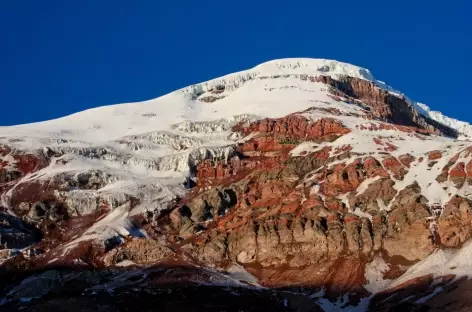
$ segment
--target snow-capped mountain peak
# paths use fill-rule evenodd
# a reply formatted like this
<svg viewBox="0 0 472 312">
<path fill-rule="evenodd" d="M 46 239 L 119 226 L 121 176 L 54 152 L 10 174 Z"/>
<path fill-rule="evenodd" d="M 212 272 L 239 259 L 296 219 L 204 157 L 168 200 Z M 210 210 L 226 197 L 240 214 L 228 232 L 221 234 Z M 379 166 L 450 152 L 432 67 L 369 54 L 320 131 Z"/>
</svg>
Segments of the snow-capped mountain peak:
<svg viewBox="0 0 472 312">
<path fill-rule="evenodd" d="M 349 77 L 371 81 L 378 86 L 394 94 L 408 97 L 386 85 L 381 80 L 376 80 L 369 70 L 358 66 L 332 60 L 301 58 L 290 58 L 265 62 L 251 69 L 231 74 L 187 87 L 158 98 L 138 103 L 121 104 L 95 108 L 54 120 L 25 125 L 0 128 L 5 135 L 39 137 L 37 136 L 68 138 L 84 141 L 105 142 L 117 139 L 123 136 L 154 131 L 168 131 L 172 125 L 188 120 L 195 121 L 206 121 L 246 114 L 256 114 L 261 117 L 279 117 L 291 112 L 308 108 L 307 100 L 316 100 L 323 96 L 303 79 L 307 77 L 328 76 L 334 79 Z M 472 128 L 470 124 L 447 117 L 438 112 L 430 110 L 426 105 L 409 100 L 419 113 L 460 132 L 466 137 L 472 136 Z M 216 106 L 207 103 L 223 99 Z M 311 92 L 312 96 L 307 96 L 306 92 Z M 267 92 L 276 90 L 272 95 Z M 261 106 L 261 99 L 266 103 Z"/>
<path fill-rule="evenodd" d="M 240 284 L 242 280 L 258 287 L 266 286 L 306 285 L 328 289 L 332 286 L 340 293 L 362 290 L 372 294 L 395 285 L 395 280 L 406 271 L 405 278 L 414 277 L 429 271 L 440 253 L 433 254 L 431 261 L 426 260 L 437 246 L 459 247 L 472 235 L 471 211 L 472 149 L 469 142 L 456 139 L 472 134 L 471 125 L 445 117 L 379 81 L 366 69 L 337 61 L 318 59 L 284 59 L 267 62 L 250 69 L 193 85 L 149 101 L 98 107 L 54 120 L 0 128 L 0 230 L 9 247 L 0 254 L 7 261 L 18 261 L 39 268 L 57 265 L 118 266 L 151 266 L 160 263 L 182 263 L 195 269 L 199 277 Z M 224 263 L 238 264 L 236 272 L 227 276 L 213 269 L 223 269 Z M 407 272 L 409 264 L 425 259 L 419 270 Z M 24 258 L 12 260 L 21 250 Z M 404 259 L 401 266 L 392 259 Z M 463 274 L 468 267 L 455 271 Z"/>
</svg>

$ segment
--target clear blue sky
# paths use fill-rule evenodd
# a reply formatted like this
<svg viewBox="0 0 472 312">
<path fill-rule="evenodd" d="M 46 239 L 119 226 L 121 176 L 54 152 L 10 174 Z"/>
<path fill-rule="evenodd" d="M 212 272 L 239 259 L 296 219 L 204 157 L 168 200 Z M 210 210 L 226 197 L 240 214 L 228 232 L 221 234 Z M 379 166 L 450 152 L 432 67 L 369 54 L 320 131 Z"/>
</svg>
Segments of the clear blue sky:
<svg viewBox="0 0 472 312">
<path fill-rule="evenodd" d="M 0 126 L 37 121 L 59 117 L 92 107 L 154 98 L 184 86 L 247 68 L 275 58 L 296 57 L 330 58 L 352 63 L 369 68 L 377 78 L 401 90 L 411 97 L 451 116 L 472 122 L 470 74 L 471 70 L 472 23 L 470 19 L 471 5 L 465 0 L 440 1 L 436 0 L 357 1 L 275 0 L 270 1 L 252 0 L 215 1 L 173 0 L 142 1 L 100 0 L 28 0 L 2 0 L 0 6 Z"/>
</svg>

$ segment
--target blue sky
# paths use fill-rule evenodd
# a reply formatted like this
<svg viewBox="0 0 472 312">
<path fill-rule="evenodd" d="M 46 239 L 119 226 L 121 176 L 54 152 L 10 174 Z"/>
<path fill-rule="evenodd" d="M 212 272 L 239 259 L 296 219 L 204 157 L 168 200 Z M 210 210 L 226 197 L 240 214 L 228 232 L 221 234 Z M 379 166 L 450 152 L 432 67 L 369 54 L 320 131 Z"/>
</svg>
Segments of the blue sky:
<svg viewBox="0 0 472 312">
<path fill-rule="evenodd" d="M 336 59 L 369 68 L 377 78 L 404 92 L 410 97 L 450 116 L 472 122 L 472 110 L 470 106 L 470 82 L 466 81 L 466 72 L 472 72 L 470 59 L 472 35 L 470 17 L 471 5 L 464 0 L 436 1 L 417 0 L 373 1 L 258 0 L 216 1 L 171 0 L 146 1 L 96 0 L 66 1 L 62 0 L 24 1 L 5 0 L 0 2 L 0 126 L 39 121 L 59 117 L 92 107 L 154 98 L 185 86 L 251 67 L 268 60 L 289 57 L 307 57 Z"/>
</svg>

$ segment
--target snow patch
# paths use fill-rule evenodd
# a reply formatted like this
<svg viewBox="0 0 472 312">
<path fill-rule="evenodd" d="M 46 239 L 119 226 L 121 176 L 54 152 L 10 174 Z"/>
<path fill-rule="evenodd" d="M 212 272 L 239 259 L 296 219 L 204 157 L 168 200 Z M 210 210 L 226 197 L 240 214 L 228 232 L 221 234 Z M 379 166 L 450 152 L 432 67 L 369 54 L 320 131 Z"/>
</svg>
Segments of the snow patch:
<svg viewBox="0 0 472 312">
<path fill-rule="evenodd" d="M 367 282 L 364 286 L 370 293 L 374 294 L 385 289 L 390 283 L 390 280 L 384 280 L 383 275 L 388 271 L 389 267 L 382 257 L 376 256 L 371 262 L 366 265 L 365 270 L 365 277 Z"/>
<path fill-rule="evenodd" d="M 452 274 L 457 278 L 465 276 L 472 278 L 472 262 L 469 260 L 472 259 L 472 242 L 465 243 L 462 248 L 457 250 L 453 249 L 438 249 L 426 258 L 413 266 L 399 278 L 392 283 L 389 287 L 394 287 L 412 279 L 433 273 L 435 277 L 439 277 Z"/>
</svg>

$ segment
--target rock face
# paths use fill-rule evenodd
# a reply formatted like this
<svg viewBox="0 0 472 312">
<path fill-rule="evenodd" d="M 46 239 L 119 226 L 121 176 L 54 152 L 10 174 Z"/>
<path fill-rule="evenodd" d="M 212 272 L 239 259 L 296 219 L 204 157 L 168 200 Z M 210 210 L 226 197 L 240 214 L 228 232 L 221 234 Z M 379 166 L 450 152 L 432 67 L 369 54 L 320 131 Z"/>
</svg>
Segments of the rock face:
<svg viewBox="0 0 472 312">
<path fill-rule="evenodd" d="M 344 77 L 340 80 L 335 80 L 328 76 L 321 76 L 314 79 L 332 86 L 333 94 L 339 96 L 346 96 L 351 98 L 355 101 L 360 101 L 364 104 L 370 107 L 370 110 L 374 118 L 385 120 L 395 124 L 418 127 L 435 134 L 441 133 L 450 136 L 457 136 L 457 132 L 429 118 L 420 115 L 408 101 L 403 97 L 399 97 L 392 94 L 385 90 L 380 88 L 370 81 L 348 77 Z"/>
<path fill-rule="evenodd" d="M 278 136 L 286 139 L 311 140 L 323 140 L 323 137 L 330 141 L 329 135 L 334 138 L 350 132 L 342 123 L 334 119 L 328 118 L 324 118 L 320 119 L 315 122 L 310 122 L 308 119 L 301 116 L 291 115 L 286 117 L 278 119 L 265 119 L 251 123 L 248 127 L 241 127 L 240 131 L 244 134 L 247 135 L 254 132 L 266 133 L 276 137 Z M 238 125 L 234 130 L 238 130 Z"/>
<path fill-rule="evenodd" d="M 463 250 L 472 237 L 472 144 L 468 141 L 457 141 L 458 132 L 421 115 L 407 98 L 389 92 L 363 74 L 349 76 L 332 73 L 333 68 L 321 66 L 313 73 L 248 75 L 241 79 L 195 86 L 174 96 L 185 96 L 184 113 L 190 100 L 196 106 L 172 122 L 159 120 L 169 127 L 131 128 L 142 121 L 129 124 L 129 132 L 113 127 L 113 140 L 87 141 L 90 136 L 74 137 L 74 131 L 61 128 L 45 137 L 25 136 L 25 129 L 7 132 L 0 139 L 0 260 L 5 282 L 2 289 L 31 295 L 22 285 L 21 278 L 42 270 L 58 279 L 57 285 L 71 285 L 72 290 L 97 289 L 99 282 L 112 276 L 122 282 L 120 296 L 124 296 L 126 287 L 191 283 L 220 283 L 224 285 L 277 288 L 290 288 L 289 292 L 267 293 L 280 299 L 273 309 L 317 311 L 321 299 L 311 294 L 295 295 L 300 289 L 323 290 L 323 296 L 333 299 L 346 295 L 344 306 L 362 304 L 361 298 L 380 292 L 372 298 L 371 310 L 383 311 L 391 298 L 408 297 L 419 284 L 425 297 L 434 292 L 434 283 L 446 283 L 448 271 L 439 277 L 430 271 L 411 280 L 411 284 L 394 284 L 409 275 L 412 264 L 426 262 L 439 251 Z M 203 118 L 181 121 L 198 111 L 217 112 L 221 107 L 235 115 L 213 119 Z M 64 274 L 53 269 L 60 268 L 71 269 L 95 269 L 96 273 Z M 103 134 L 105 125 L 96 120 L 87 131 Z M 421 308 L 414 298 L 404 300 L 400 308 Z M 265 99 L 238 110 L 242 100 L 251 101 L 252 96 Z M 304 95 L 289 102 L 288 90 L 294 89 Z M 249 300 L 264 301 L 249 291 L 239 293 Z M 158 114 L 145 111 L 140 118 L 156 118 Z M 10 291 L 14 305 L 24 299 Z M 52 296 L 46 291 L 31 297 Z M 252 86 L 245 99 L 245 84 Z M 112 115 L 117 116 L 124 112 L 117 109 Z M 40 279 L 48 287 L 56 285 Z M 43 307 L 54 306 L 48 300 Z"/>
<path fill-rule="evenodd" d="M 344 265 L 344 261 L 357 264 L 358 268 L 351 272 L 358 272 L 352 277 L 338 277 L 337 288 L 349 287 L 354 288 L 363 282 L 363 263 L 379 251 L 386 251 L 390 257 L 399 257 L 409 261 L 422 260 L 433 251 L 437 243 L 426 221 L 432 216 L 428 202 L 421 194 L 421 188 L 415 183 L 399 191 L 394 188 L 395 182 L 403 180 L 413 159 L 412 155 L 402 155 L 403 165 L 395 156 L 388 155 L 379 160 L 374 157 L 357 155 L 349 151 L 331 155 L 324 149 L 298 157 L 290 157 L 283 146 L 254 144 L 261 138 L 276 137 L 280 140 L 281 133 L 286 133 L 288 138 L 308 136 L 300 132 L 298 118 L 292 117 L 278 121 L 263 121 L 252 124 L 242 130 L 252 138 L 239 146 L 240 156 L 228 160 L 225 164 L 204 162 L 197 166 L 196 175 L 198 192 L 187 198 L 185 204 L 171 213 L 172 218 L 162 220 L 163 224 L 168 223 L 176 238 L 184 239 L 178 245 L 194 258 L 208 265 L 226 261 L 238 262 L 250 268 L 262 282 L 272 286 L 284 286 L 292 283 L 328 286 L 333 284 L 329 278 L 314 279 L 314 275 L 319 274 L 332 265 Z M 313 139 L 325 138 L 325 131 L 318 132 L 318 136 L 310 134 Z M 341 127 L 339 131 L 330 133 L 342 136 L 344 131 Z M 279 274 L 285 274 L 285 278 L 280 278 Z M 311 127 L 303 126 L 309 132 Z M 288 272 L 296 275 L 291 278 Z M 434 234 L 441 235 L 441 230 Z"/>
<path fill-rule="evenodd" d="M 104 256 L 103 261 L 105 266 L 119 265 L 125 262 L 142 265 L 150 265 L 157 264 L 166 258 L 170 257 L 174 254 L 171 249 L 153 240 L 143 239 L 138 239 L 134 238 L 128 242 L 113 249 Z"/>
</svg>

